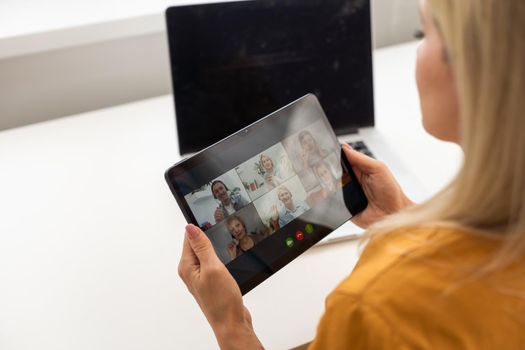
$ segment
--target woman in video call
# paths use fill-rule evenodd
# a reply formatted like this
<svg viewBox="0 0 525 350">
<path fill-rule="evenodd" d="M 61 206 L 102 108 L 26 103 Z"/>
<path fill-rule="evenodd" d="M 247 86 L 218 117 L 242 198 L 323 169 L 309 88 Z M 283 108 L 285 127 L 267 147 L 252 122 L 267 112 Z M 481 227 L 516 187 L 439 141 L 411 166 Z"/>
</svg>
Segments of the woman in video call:
<svg viewBox="0 0 525 350">
<path fill-rule="evenodd" d="M 337 179 L 334 175 L 331 166 L 325 160 L 321 160 L 313 165 L 312 169 L 316 175 L 319 180 L 319 183 L 321 188 L 312 192 L 308 194 L 307 200 L 307 204 L 311 207 L 315 206 L 320 202 L 326 199 L 335 193 L 336 193 L 337 189 L 343 187 L 343 183 L 346 184 L 350 179 L 350 175 L 344 173 L 343 178 Z"/>
<path fill-rule="evenodd" d="M 319 202 L 327 198 L 332 194 L 336 192 L 337 188 L 340 186 L 337 180 L 333 174 L 328 163 L 323 160 L 316 162 L 312 167 L 312 169 L 316 175 L 319 181 L 321 188 L 317 190 L 310 193 L 307 198 L 307 202 L 311 208 Z"/>
<path fill-rule="evenodd" d="M 221 221 L 226 217 L 231 214 L 232 214 L 243 207 L 249 203 L 241 194 L 231 194 L 227 186 L 223 182 L 219 180 L 214 180 L 211 185 L 212 196 L 220 202 L 219 207 L 217 207 L 214 213 L 214 218 L 217 223 Z"/>
<path fill-rule="evenodd" d="M 300 132 L 298 136 L 299 143 L 301 147 L 301 157 L 303 165 L 303 169 L 307 169 L 313 165 L 313 164 L 327 156 L 328 152 L 322 149 L 318 144 L 316 140 L 310 132 L 306 130 Z"/>
<path fill-rule="evenodd" d="M 423 39 L 417 51 L 416 76 L 424 129 L 439 139 L 458 143 L 464 151 L 464 162 L 454 180 L 432 198 L 420 205 L 411 204 L 385 165 L 344 146 L 344 151 L 364 189 L 369 201 L 367 209 L 352 220 L 357 224 L 368 229 L 368 243 L 353 271 L 327 298 L 325 310 L 309 349 L 525 349 L 525 148 L 525 0 L 420 0 Z M 222 349 L 251 349 L 262 348 L 252 326 L 250 314 L 244 306 L 238 286 L 216 255 L 206 236 L 195 226 L 189 224 L 178 272 L 204 312 Z"/>
<path fill-rule="evenodd" d="M 278 166 L 274 165 L 272 158 L 265 154 L 260 154 L 260 164 L 264 171 L 264 180 L 269 189 L 272 189 L 282 184 L 283 182 L 283 177 L 280 170 Z"/>
<path fill-rule="evenodd" d="M 284 226 L 294 219 L 298 217 L 308 210 L 309 208 L 306 203 L 300 200 L 295 200 L 292 194 L 288 188 L 284 185 L 277 188 L 277 196 L 278 200 L 282 203 L 282 207 L 279 209 L 274 205 L 271 209 L 271 218 L 273 222 L 273 227 L 277 229 Z"/>
<path fill-rule="evenodd" d="M 313 168 L 314 172 L 319 178 L 322 189 L 322 197 L 325 198 L 336 191 L 337 187 L 337 180 L 334 176 L 332 172 L 328 163 L 322 160 L 314 164 Z"/>
<path fill-rule="evenodd" d="M 252 233 L 248 233 L 244 220 L 240 217 L 234 214 L 230 216 L 226 219 L 226 225 L 233 239 L 236 240 L 228 244 L 227 248 L 230 256 L 232 260 L 244 252 L 245 252 L 253 247 L 258 243 L 265 238 L 263 235 Z"/>
</svg>

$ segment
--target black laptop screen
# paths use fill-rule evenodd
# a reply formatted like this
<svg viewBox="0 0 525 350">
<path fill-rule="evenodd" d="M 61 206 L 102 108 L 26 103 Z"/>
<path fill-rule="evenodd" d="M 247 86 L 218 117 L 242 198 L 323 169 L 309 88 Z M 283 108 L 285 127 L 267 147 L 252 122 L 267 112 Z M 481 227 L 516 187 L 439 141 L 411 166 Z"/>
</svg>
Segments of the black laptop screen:
<svg viewBox="0 0 525 350">
<path fill-rule="evenodd" d="M 373 125 L 373 99 L 370 12 L 369 0 L 250 0 L 231 2 L 170 7 L 166 15 L 180 152 L 184 154 L 199 150 L 229 135 L 271 112 L 308 93 L 314 93 L 323 105 L 329 120 L 337 134 L 347 133 L 360 127 Z"/>
</svg>

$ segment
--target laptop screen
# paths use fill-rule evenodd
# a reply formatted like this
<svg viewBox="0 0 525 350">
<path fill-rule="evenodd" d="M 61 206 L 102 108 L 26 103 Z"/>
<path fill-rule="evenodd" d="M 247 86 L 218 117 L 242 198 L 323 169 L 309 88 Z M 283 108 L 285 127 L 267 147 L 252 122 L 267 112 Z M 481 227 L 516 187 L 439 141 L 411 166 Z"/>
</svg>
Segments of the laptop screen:
<svg viewBox="0 0 525 350">
<path fill-rule="evenodd" d="M 370 15 L 370 0 L 250 0 L 242 1 L 172 7 L 167 9 L 166 15 L 180 154 L 197 151 L 220 140 L 307 93 L 314 93 L 320 101 L 336 134 L 350 133 L 360 127 L 374 125 Z"/>
</svg>

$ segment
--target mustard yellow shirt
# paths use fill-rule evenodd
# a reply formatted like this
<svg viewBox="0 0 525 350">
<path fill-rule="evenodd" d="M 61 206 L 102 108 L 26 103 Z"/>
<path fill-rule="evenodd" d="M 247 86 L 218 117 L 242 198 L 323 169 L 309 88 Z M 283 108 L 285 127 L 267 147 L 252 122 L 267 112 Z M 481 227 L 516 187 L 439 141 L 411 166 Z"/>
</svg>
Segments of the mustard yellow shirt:
<svg viewBox="0 0 525 350">
<path fill-rule="evenodd" d="M 495 272 L 477 277 L 473 276 L 473 271 L 491 257 L 501 243 L 500 238 L 490 238 L 449 228 L 417 228 L 395 232 L 373 239 L 367 246 L 353 272 L 326 299 L 326 310 L 317 329 L 317 334 L 309 349 L 492 349 L 525 349 L 525 259 Z"/>
</svg>

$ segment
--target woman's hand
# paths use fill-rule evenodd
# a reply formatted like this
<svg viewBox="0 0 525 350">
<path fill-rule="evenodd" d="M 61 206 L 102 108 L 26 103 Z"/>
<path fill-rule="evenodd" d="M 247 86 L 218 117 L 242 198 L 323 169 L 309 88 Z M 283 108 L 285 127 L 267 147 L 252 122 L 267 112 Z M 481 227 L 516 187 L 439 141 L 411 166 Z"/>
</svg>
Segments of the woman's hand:
<svg viewBox="0 0 525 350">
<path fill-rule="evenodd" d="M 215 334 L 221 349 L 232 349 L 263 348 L 253 330 L 250 314 L 243 304 L 241 293 L 237 284 L 224 265 L 216 255 L 210 241 L 200 229 L 193 225 L 187 225 L 181 259 L 179 263 L 178 271 L 180 276 L 199 305 L 211 326 Z"/>
<path fill-rule="evenodd" d="M 343 150 L 355 173 L 361 185 L 368 200 L 368 206 L 364 211 L 352 218 L 353 222 L 364 229 L 380 220 L 385 216 L 396 212 L 404 208 L 413 204 L 413 203 L 404 193 L 396 180 L 386 165 L 381 162 L 352 149 L 348 144 L 343 144 Z"/>
<path fill-rule="evenodd" d="M 227 249 L 231 260 L 235 259 L 237 254 L 236 255 L 237 246 L 235 242 L 233 241 L 227 245 Z"/>
<path fill-rule="evenodd" d="M 274 182 L 274 176 L 270 175 L 266 175 L 266 180 L 271 186 L 272 187 L 276 187 L 276 184 Z"/>
<path fill-rule="evenodd" d="M 303 164 L 303 169 L 307 169 L 309 166 L 310 152 L 307 151 L 303 149 L 301 151 L 301 157 Z"/>
</svg>

